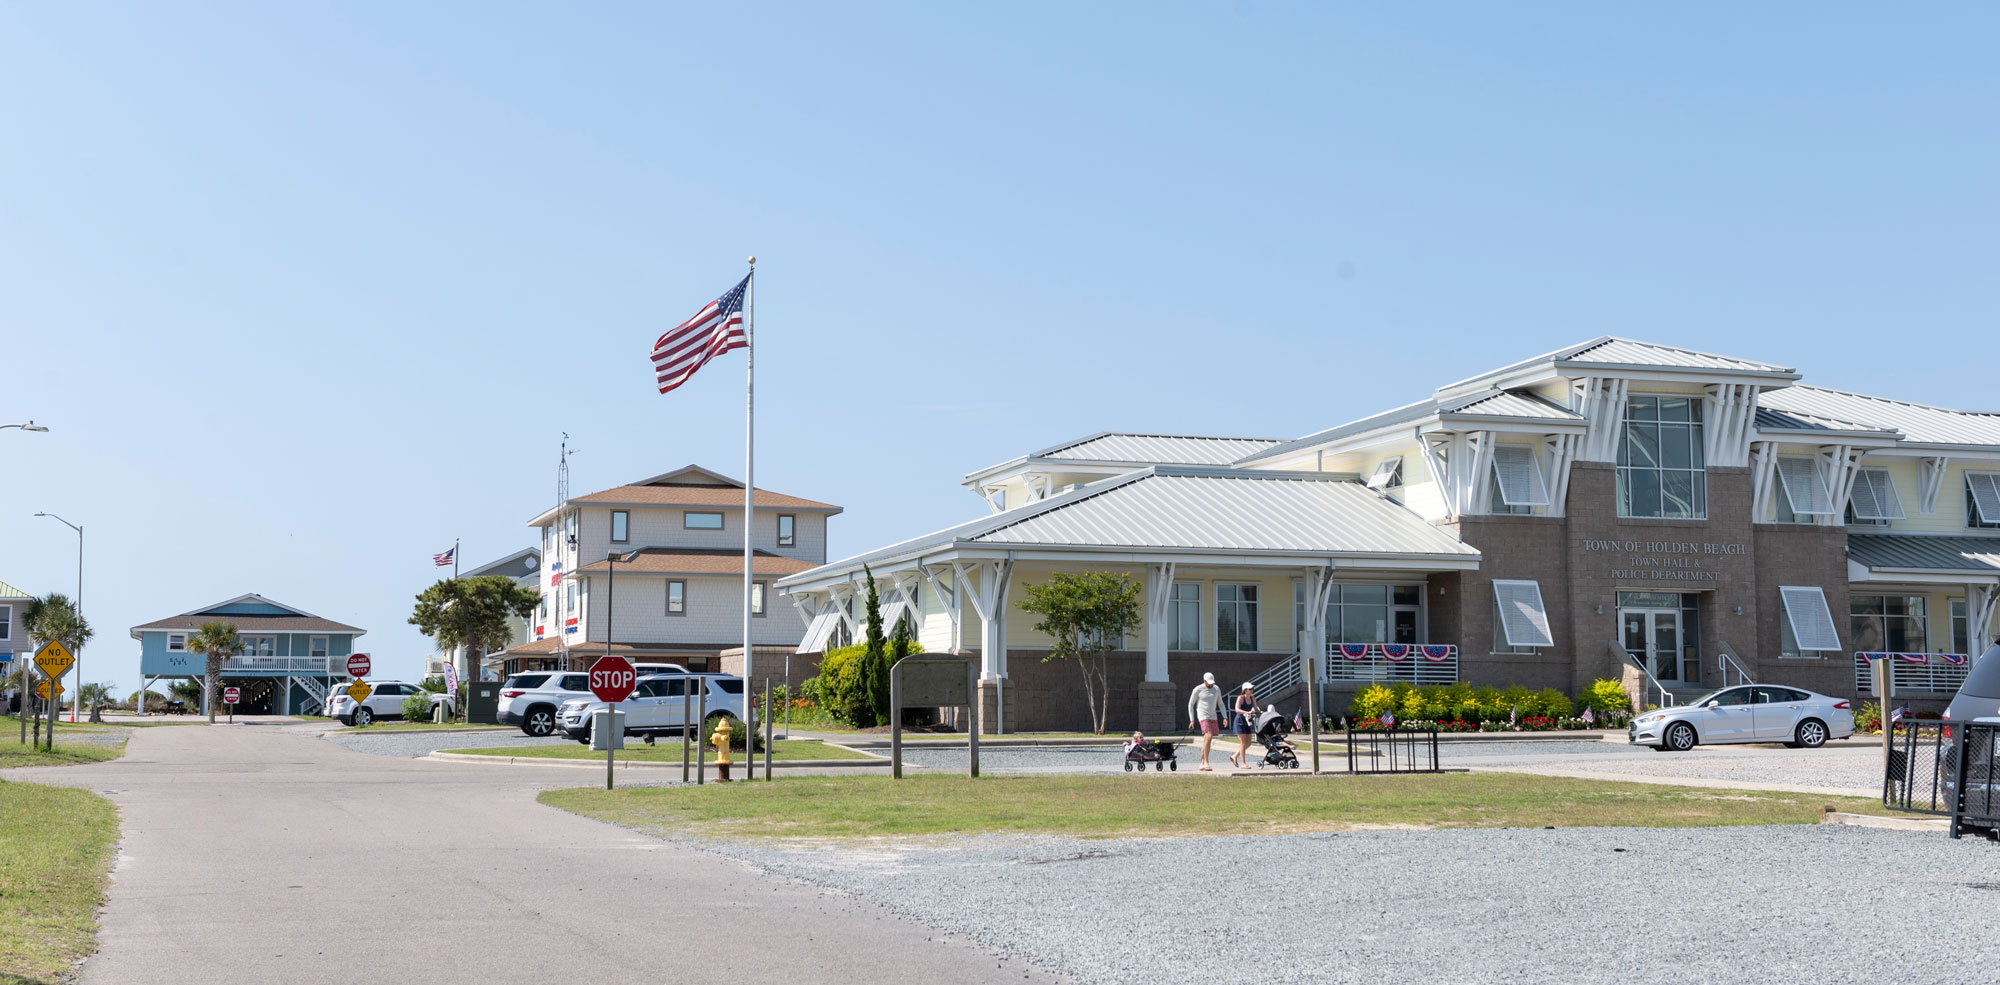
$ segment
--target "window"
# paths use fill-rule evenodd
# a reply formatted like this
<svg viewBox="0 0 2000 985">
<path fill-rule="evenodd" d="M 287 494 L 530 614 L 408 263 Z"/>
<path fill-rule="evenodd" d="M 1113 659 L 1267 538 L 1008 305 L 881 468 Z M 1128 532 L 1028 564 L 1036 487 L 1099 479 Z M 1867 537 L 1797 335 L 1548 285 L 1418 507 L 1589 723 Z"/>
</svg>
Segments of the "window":
<svg viewBox="0 0 2000 985">
<path fill-rule="evenodd" d="M 1383 490 L 1404 485 L 1403 472 L 1403 456 L 1395 456 L 1381 460 L 1366 482 L 1366 486 L 1371 489 Z"/>
<path fill-rule="evenodd" d="M 1849 524 L 1886 525 L 1891 521 L 1906 518 L 1897 490 L 1887 470 L 1879 468 L 1862 468 L 1857 471 L 1853 488 L 1846 511 L 1846 519 Z"/>
<path fill-rule="evenodd" d="M 1926 598 L 1922 596 L 1855 595 L 1851 599 L 1850 629 L 1855 650 L 1868 652 L 1928 652 L 1926 608 Z"/>
<path fill-rule="evenodd" d="M 1254 651 L 1258 649 L 1258 584 L 1216 584 L 1217 649 L 1223 651 Z"/>
<path fill-rule="evenodd" d="M 1951 652 L 1961 654 L 1971 654 L 1968 616 L 1965 599 L 1952 599 L 1949 603 L 1949 613 L 1952 648 Z"/>
<path fill-rule="evenodd" d="M 783 547 L 795 546 L 795 516 L 788 514 L 778 514 L 777 519 L 777 545 Z"/>
<path fill-rule="evenodd" d="M 1504 642 L 1514 648 L 1553 647 L 1553 641 L 1538 583 L 1532 580 L 1494 579 L 1495 604 L 1499 611 L 1500 629 L 1496 635 L 1496 642 Z"/>
<path fill-rule="evenodd" d="M 1821 652 L 1842 649 L 1823 590 L 1816 586 L 1780 586 L 1782 606 L 1780 658 L 1818 658 Z"/>
<path fill-rule="evenodd" d="M 1780 455 L 1776 461 L 1776 471 L 1784 502 L 1776 509 L 1780 522 L 1810 523 L 1818 516 L 1832 516 L 1835 512 L 1824 474 L 1816 456 Z"/>
<path fill-rule="evenodd" d="M 1707 508 L 1700 397 L 1634 394 L 1628 398 L 1617 462 L 1618 515 L 1631 517 L 1705 518 Z"/>
<path fill-rule="evenodd" d="M 169 634 L 167 638 L 167 650 L 170 652 L 185 652 L 187 638 L 185 634 Z"/>
<path fill-rule="evenodd" d="M 566 516 L 566 525 L 567 541 L 570 546 L 574 547 L 576 544 L 576 539 L 578 519 L 578 513 L 572 512 Z"/>
<path fill-rule="evenodd" d="M 275 655 L 275 636 L 264 635 L 254 636 L 245 635 L 238 638 L 241 648 L 239 652 L 241 656 L 250 657 L 270 657 Z"/>
<path fill-rule="evenodd" d="M 1529 444 L 1495 444 L 1493 455 L 1494 489 L 1502 504 L 1528 512 L 1528 507 L 1549 506 L 1549 496 L 1542 476 L 1537 449 Z"/>
<path fill-rule="evenodd" d="M 1191 582 L 1177 582 L 1172 586 L 1169 604 L 1169 621 L 1172 634 L 1172 650 L 1197 651 L 1201 649 L 1200 617 L 1201 584 Z"/>
<path fill-rule="evenodd" d="M 1966 488 L 1965 502 L 1966 526 L 1973 528 L 2000 528 L 2000 473 L 1986 473 L 1966 472 L 1965 476 Z"/>
<path fill-rule="evenodd" d="M 666 591 L 665 614 L 671 616 L 684 616 L 686 611 L 685 582 L 680 580 L 671 580 L 666 583 Z"/>
<path fill-rule="evenodd" d="M 556 686 L 561 690 L 579 692 L 588 691 L 588 677 L 584 674 L 567 674 L 558 679 Z"/>
<path fill-rule="evenodd" d="M 629 541 L 629 511 L 615 510 L 610 513 L 610 540 L 614 543 L 625 543 Z"/>
<path fill-rule="evenodd" d="M 708 529 L 719 530 L 724 529 L 723 513 L 718 512 L 684 512 L 684 529 Z"/>
<path fill-rule="evenodd" d="M 1497 515 L 1530 515 L 1534 512 L 1532 507 L 1524 505 L 1512 505 L 1506 502 L 1499 483 L 1493 482 L 1489 495 L 1488 512 Z"/>
<path fill-rule="evenodd" d="M 1527 645 L 1515 645 L 1507 636 L 1504 629 L 1504 620 L 1497 596 L 1493 608 L 1493 635 L 1491 649 L 1492 654 L 1532 654 L 1537 652 L 1536 647 Z"/>
<path fill-rule="evenodd" d="M 328 636 L 311 636 L 309 640 L 309 656 L 316 658 L 326 658 L 329 653 Z"/>
<path fill-rule="evenodd" d="M 0 606 L 0 640 L 6 640 L 11 639 L 11 606 Z"/>
<path fill-rule="evenodd" d="M 565 612 L 572 611 L 578 608 L 578 583 L 573 581 L 568 584 L 565 608 Z"/>
<path fill-rule="evenodd" d="M 765 603 L 767 588 L 767 582 L 753 582 L 751 596 L 751 610 L 754 617 L 764 617 L 766 608 Z"/>
</svg>

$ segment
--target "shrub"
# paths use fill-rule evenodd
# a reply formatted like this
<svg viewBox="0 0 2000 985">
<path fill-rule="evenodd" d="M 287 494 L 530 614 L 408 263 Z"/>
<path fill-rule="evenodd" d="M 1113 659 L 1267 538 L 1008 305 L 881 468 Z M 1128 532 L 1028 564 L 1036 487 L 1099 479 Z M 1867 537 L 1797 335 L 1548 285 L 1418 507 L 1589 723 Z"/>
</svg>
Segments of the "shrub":
<svg viewBox="0 0 2000 985">
<path fill-rule="evenodd" d="M 163 709 L 168 699 L 157 691 L 148 690 L 144 692 L 146 703 L 151 707 Z M 126 700 L 125 704 L 136 707 L 141 693 L 135 690 Z"/>
<path fill-rule="evenodd" d="M 430 720 L 432 712 L 432 699 L 428 691 L 407 696 L 402 704 L 401 710 L 402 716 L 406 721 L 418 722 Z"/>
<path fill-rule="evenodd" d="M 1571 717 L 1574 712 L 1574 706 L 1570 698 L 1553 688 L 1548 688 L 1536 693 L 1536 712 L 1538 716 L 1553 719 Z"/>
<path fill-rule="evenodd" d="M 1373 684 L 1357 693 L 1350 707 L 1350 717 L 1354 719 L 1377 719 L 1385 712 L 1398 707 L 1398 696 L 1392 688 L 1378 684 Z"/>
<path fill-rule="evenodd" d="M 1632 700 L 1620 681 L 1611 679 L 1600 679 L 1593 682 L 1579 698 L 1580 705 L 1593 711 L 1595 719 L 1601 724 L 1616 716 L 1628 715 L 1632 709 Z"/>
<path fill-rule="evenodd" d="M 1882 714 L 1880 704 L 1871 700 L 1856 708 L 1853 715 L 1857 732 L 1879 733 L 1881 729 Z"/>
<path fill-rule="evenodd" d="M 713 754 L 715 750 L 713 736 L 719 723 L 726 720 L 731 724 L 730 748 L 734 752 L 744 751 L 746 742 L 749 738 L 746 724 L 733 716 L 725 715 L 712 716 L 704 725 L 702 739 L 703 745 Z M 761 734 L 756 737 L 756 750 L 761 752 L 765 746 Z"/>
</svg>

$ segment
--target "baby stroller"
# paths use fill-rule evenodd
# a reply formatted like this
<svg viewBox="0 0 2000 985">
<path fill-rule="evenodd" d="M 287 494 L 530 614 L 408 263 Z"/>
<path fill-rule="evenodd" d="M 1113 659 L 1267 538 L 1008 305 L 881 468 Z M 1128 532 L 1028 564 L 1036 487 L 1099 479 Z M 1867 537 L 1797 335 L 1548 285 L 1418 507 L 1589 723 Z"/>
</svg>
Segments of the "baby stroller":
<svg viewBox="0 0 2000 985">
<path fill-rule="evenodd" d="M 1291 721 L 1272 709 L 1267 709 L 1256 721 L 1256 736 L 1267 752 L 1258 765 L 1271 765 L 1283 769 L 1295 769 L 1299 767 L 1299 760 L 1294 746 L 1285 738 L 1291 729 Z"/>
<path fill-rule="evenodd" d="M 1128 772 L 1136 769 L 1142 773 L 1145 769 L 1147 763 L 1153 763 L 1155 771 L 1168 770 L 1178 771 L 1176 744 L 1169 741 L 1147 741 L 1138 743 L 1129 743 L 1124 758 L 1124 769 Z"/>
</svg>

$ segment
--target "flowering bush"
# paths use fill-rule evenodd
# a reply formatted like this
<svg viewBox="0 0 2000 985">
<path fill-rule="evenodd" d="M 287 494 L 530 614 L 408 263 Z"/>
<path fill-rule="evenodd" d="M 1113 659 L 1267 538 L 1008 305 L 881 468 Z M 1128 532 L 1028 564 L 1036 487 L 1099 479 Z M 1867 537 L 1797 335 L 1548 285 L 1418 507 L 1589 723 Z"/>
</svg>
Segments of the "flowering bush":
<svg viewBox="0 0 2000 985">
<path fill-rule="evenodd" d="M 1882 715 L 1879 703 L 1871 701 L 1863 704 L 1854 711 L 1855 724 L 1857 732 L 1874 733 L 1880 734 Z"/>
<path fill-rule="evenodd" d="M 1594 712 L 1594 716 L 1599 722 L 1606 721 L 1614 715 L 1629 714 L 1633 707 L 1631 697 L 1624 689 L 1621 681 L 1610 679 L 1600 679 L 1593 682 L 1579 698 L 1578 703 Z"/>
</svg>

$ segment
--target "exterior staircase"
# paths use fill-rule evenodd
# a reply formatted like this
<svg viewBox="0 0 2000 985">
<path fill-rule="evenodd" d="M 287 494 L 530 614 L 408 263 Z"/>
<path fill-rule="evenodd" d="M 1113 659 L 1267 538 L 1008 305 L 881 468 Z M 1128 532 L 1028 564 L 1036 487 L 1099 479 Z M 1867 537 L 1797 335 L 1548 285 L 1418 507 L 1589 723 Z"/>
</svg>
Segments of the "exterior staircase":
<svg viewBox="0 0 2000 985">
<path fill-rule="evenodd" d="M 317 715 L 324 709 L 329 689 L 320 679 L 308 677 L 290 678 L 292 682 L 298 684 L 309 696 L 300 709 L 300 714 Z"/>
</svg>

